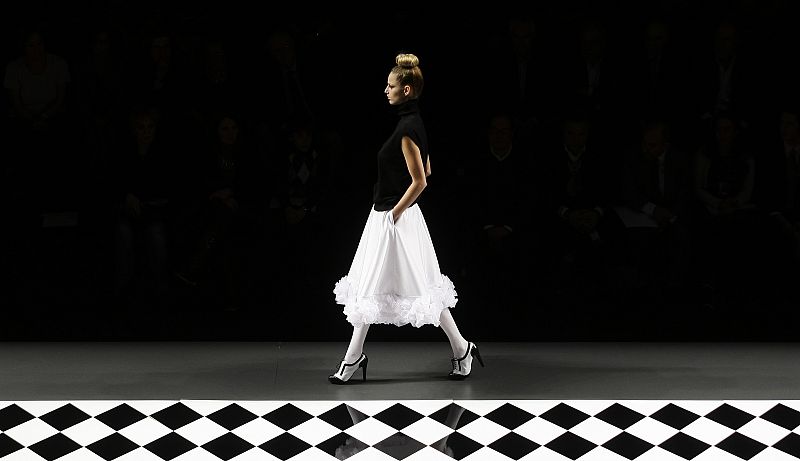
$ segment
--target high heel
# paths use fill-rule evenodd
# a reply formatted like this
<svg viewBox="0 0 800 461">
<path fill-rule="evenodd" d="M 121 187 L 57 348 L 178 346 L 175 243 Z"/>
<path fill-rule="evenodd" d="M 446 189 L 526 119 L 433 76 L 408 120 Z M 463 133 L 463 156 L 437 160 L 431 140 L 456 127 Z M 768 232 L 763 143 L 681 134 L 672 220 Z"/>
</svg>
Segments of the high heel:
<svg viewBox="0 0 800 461">
<path fill-rule="evenodd" d="M 343 360 L 340 365 L 338 371 L 334 374 L 328 377 L 329 381 L 334 384 L 345 384 L 360 367 L 362 370 L 362 382 L 366 380 L 368 357 L 362 353 L 358 360 L 352 363 L 347 363 Z"/>
<path fill-rule="evenodd" d="M 464 356 L 458 359 L 455 358 L 451 359 L 453 370 L 448 374 L 448 378 L 455 380 L 462 380 L 468 377 L 471 373 L 472 363 L 472 359 L 476 357 L 482 368 L 485 366 L 481 356 L 478 348 L 475 344 L 470 342 Z"/>
</svg>

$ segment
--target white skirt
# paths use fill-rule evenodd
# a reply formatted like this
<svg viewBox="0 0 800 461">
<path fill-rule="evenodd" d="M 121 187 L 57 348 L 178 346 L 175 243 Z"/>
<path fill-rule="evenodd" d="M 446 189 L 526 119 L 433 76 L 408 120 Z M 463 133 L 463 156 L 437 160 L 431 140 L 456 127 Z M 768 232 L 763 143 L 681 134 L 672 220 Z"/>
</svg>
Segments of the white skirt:
<svg viewBox="0 0 800 461">
<path fill-rule="evenodd" d="M 414 204 L 403 212 L 397 222 L 393 220 L 392 211 L 376 211 L 373 206 L 370 212 L 349 272 L 335 284 L 334 292 L 336 303 L 344 305 L 343 311 L 348 321 L 355 326 L 379 323 L 401 326 L 407 324 L 417 327 L 428 324 L 439 327 L 439 318 L 442 310 L 456 306 L 457 296 L 453 282 L 446 276 L 442 275 L 427 226 L 418 204 Z"/>
</svg>

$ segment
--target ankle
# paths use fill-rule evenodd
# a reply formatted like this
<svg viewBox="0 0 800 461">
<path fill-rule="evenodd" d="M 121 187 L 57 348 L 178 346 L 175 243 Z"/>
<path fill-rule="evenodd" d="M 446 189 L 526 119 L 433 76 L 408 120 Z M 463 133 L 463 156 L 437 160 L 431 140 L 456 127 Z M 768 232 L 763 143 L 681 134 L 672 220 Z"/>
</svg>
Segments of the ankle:
<svg viewBox="0 0 800 461">
<path fill-rule="evenodd" d="M 362 354 L 360 353 L 356 355 L 345 355 L 344 360 L 346 364 L 350 364 L 354 363 L 360 359 Z"/>
<path fill-rule="evenodd" d="M 455 347 L 453 349 L 454 354 L 454 358 L 460 358 L 465 356 L 469 348 L 469 342 L 465 340 L 464 339 L 464 343 L 460 343 Z"/>
</svg>

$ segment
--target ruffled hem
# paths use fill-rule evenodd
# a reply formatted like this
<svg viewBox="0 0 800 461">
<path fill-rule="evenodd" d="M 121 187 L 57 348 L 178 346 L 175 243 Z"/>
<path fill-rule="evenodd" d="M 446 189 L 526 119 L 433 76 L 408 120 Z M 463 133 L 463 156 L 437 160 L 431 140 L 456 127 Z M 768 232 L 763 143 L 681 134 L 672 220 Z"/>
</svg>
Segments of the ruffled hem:
<svg viewBox="0 0 800 461">
<path fill-rule="evenodd" d="M 336 283 L 334 291 L 336 303 L 344 305 L 343 310 L 348 322 L 356 326 L 379 323 L 400 326 L 408 324 L 418 327 L 429 325 L 439 326 L 439 319 L 442 311 L 447 308 L 454 307 L 457 302 L 457 294 L 453 283 L 447 276 L 442 275 L 443 283 L 438 286 L 431 286 L 427 295 L 411 297 L 394 294 L 381 294 L 364 297 L 356 297 L 357 286 L 351 282 L 348 276 L 343 277 Z"/>
</svg>

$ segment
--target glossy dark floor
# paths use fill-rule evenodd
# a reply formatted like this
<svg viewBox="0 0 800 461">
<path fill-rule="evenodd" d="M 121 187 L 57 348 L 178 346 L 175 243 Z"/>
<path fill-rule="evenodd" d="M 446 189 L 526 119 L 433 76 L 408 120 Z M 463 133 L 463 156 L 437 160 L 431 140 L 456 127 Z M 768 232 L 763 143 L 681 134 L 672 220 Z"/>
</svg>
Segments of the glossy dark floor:
<svg viewBox="0 0 800 461">
<path fill-rule="evenodd" d="M 344 386 L 331 386 L 325 378 L 335 367 L 345 345 L 328 343 L 2 343 L 0 356 L 0 460 L 194 460 L 438 460 L 455 459 L 480 460 L 730 460 L 783 461 L 800 459 L 800 373 L 794 363 L 799 347 L 793 344 L 561 343 L 484 343 L 479 344 L 487 368 L 475 368 L 471 377 L 462 383 L 445 380 L 450 354 L 446 343 L 368 343 L 366 351 L 370 356 L 368 380 Z"/>
</svg>

